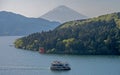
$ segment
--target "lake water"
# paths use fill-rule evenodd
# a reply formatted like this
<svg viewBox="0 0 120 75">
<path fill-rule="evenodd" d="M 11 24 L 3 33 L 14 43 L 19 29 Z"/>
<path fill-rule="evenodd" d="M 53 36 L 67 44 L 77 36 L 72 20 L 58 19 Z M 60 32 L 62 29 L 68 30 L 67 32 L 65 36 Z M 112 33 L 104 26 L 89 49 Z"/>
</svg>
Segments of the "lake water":
<svg viewBox="0 0 120 75">
<path fill-rule="evenodd" d="M 9 46 L 12 45 L 13 45 L 13 41 L 17 38 L 21 37 L 19 36 L 3 36 L 5 37 L 0 37 L 0 75 L 120 75 L 120 56 L 92 56 L 74 55 L 68 55 L 44 54 L 40 54 L 37 52 L 23 50 L 14 48 L 14 46 Z M 58 60 L 68 62 L 70 65 L 72 69 L 69 71 L 51 71 L 49 68 L 52 61 L 55 61 L 53 60 Z"/>
</svg>

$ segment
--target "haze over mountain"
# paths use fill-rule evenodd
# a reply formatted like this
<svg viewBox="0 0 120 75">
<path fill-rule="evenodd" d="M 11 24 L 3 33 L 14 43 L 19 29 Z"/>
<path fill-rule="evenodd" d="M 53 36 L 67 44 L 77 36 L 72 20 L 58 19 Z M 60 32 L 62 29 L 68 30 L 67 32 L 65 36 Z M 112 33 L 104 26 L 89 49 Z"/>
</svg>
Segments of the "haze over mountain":
<svg viewBox="0 0 120 75">
<path fill-rule="evenodd" d="M 17 14 L 11 12 L 1 11 L 0 14 L 0 35 L 27 35 L 31 33 L 45 31 L 52 29 L 53 29 L 61 23 L 58 22 L 51 22 L 47 20 L 40 18 L 30 18 Z"/>
<path fill-rule="evenodd" d="M 62 6 L 64 5 L 57 7 L 45 14 L 40 17 L 51 21 L 57 21 L 62 23 L 65 22 L 74 20 L 78 20 L 87 18 L 85 15 L 81 14 L 70 8 L 66 6 Z"/>
</svg>

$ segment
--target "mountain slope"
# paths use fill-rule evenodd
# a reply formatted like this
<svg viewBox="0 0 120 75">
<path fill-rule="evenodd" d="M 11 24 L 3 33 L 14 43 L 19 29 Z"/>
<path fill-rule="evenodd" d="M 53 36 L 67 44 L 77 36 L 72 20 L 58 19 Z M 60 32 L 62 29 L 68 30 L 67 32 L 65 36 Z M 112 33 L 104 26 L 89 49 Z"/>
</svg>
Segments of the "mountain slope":
<svg viewBox="0 0 120 75">
<path fill-rule="evenodd" d="M 18 48 L 30 50 L 39 50 L 40 47 L 42 47 L 44 48 L 46 53 L 50 53 L 69 54 L 84 54 L 101 55 L 119 55 L 120 53 L 120 13 L 113 13 L 111 14 L 103 15 L 98 17 L 84 20 L 79 20 L 67 22 L 61 25 L 52 31 L 39 33 L 35 33 L 30 35 L 29 36 L 18 39 L 15 42 L 15 47 Z"/>
<path fill-rule="evenodd" d="M 42 16 L 40 17 L 51 21 L 57 21 L 62 23 L 65 22 L 75 20 L 88 18 L 86 16 L 79 13 L 68 7 L 64 6 L 60 6 L 50 11 Z"/>
<path fill-rule="evenodd" d="M 61 23 L 57 22 L 51 22 L 47 20 L 39 18 L 30 18 L 17 14 L 11 12 L 1 11 L 0 14 L 0 35 L 24 35 L 28 34 L 27 35 L 31 33 L 37 32 L 41 32 L 42 30 L 46 31 L 47 30 L 53 29 Z"/>
</svg>

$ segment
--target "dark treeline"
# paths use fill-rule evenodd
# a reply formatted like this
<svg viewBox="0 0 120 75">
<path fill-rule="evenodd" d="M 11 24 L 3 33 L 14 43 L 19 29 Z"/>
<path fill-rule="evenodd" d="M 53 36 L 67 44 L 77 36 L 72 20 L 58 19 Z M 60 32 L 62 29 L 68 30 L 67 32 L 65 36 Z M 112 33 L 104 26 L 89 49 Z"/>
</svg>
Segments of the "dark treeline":
<svg viewBox="0 0 120 75">
<path fill-rule="evenodd" d="M 98 18 L 94 18 L 83 20 L 73 21 L 65 23 L 61 25 L 52 31 L 37 33 L 32 34 L 28 36 L 18 39 L 15 42 L 15 47 L 18 48 L 30 50 L 33 50 L 38 51 L 40 47 L 44 47 L 44 48 L 46 51 L 46 53 L 53 53 L 78 54 L 84 54 L 101 55 L 119 55 L 120 53 L 120 28 L 119 30 L 120 22 L 120 13 L 112 13 L 114 14 L 109 14 L 97 17 Z"/>
</svg>

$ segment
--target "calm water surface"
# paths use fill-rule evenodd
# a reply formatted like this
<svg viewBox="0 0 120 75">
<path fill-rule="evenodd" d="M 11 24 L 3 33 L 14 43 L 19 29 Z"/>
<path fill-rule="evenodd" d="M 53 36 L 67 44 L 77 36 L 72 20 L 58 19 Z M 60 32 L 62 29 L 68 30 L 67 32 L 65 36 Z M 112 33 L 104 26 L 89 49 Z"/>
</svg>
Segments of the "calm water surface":
<svg viewBox="0 0 120 75">
<path fill-rule="evenodd" d="M 5 37 L 0 37 L 0 75 L 120 75 L 120 56 L 87 56 L 69 55 L 54 55 L 40 54 L 37 52 L 23 50 L 14 48 L 15 47 L 10 45 L 13 45 L 13 41 L 17 38 L 21 37 L 19 36 L 3 36 Z M 73 70 L 67 71 L 51 71 L 49 68 L 50 65 L 52 61 L 57 60 L 58 60 L 68 62 L 70 65 L 72 69 Z"/>
</svg>

